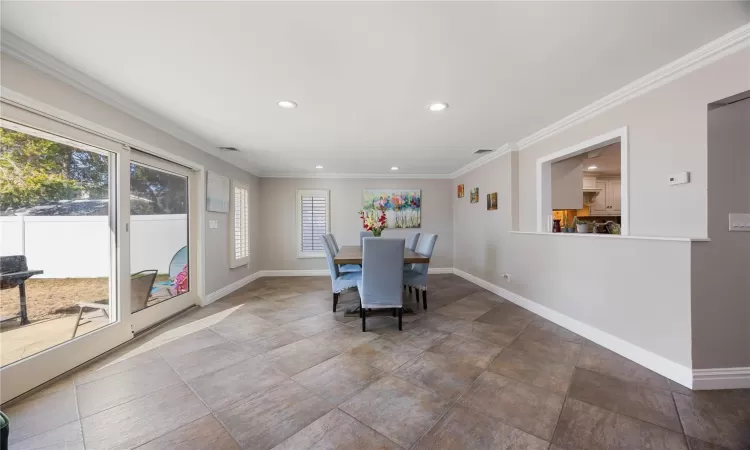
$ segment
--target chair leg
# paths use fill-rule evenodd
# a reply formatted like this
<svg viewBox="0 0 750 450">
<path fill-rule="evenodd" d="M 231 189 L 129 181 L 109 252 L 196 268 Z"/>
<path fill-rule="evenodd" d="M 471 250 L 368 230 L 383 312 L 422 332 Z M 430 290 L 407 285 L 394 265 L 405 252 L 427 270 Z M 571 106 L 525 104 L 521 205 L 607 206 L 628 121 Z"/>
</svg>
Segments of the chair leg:
<svg viewBox="0 0 750 450">
<path fill-rule="evenodd" d="M 412 292 L 412 287 L 410 286 L 408 286 L 408 290 L 411 295 Z"/>
<path fill-rule="evenodd" d="M 422 290 L 423 304 L 423 309 L 426 310 L 427 310 L 427 293 L 426 288 L 423 292 Z"/>
<path fill-rule="evenodd" d="M 365 332 L 366 330 L 366 313 L 364 308 L 362 306 L 361 308 L 361 312 L 360 312 L 362 319 L 362 331 Z"/>
<path fill-rule="evenodd" d="M 402 319 L 403 307 L 399 308 L 398 309 L 398 328 L 400 332 L 402 329 Z"/>
<path fill-rule="evenodd" d="M 419 304 L 420 296 L 420 290 L 416 288 L 415 289 L 415 295 L 417 303 L 417 305 Z"/>
<path fill-rule="evenodd" d="M 333 311 L 335 314 L 336 310 L 339 297 L 339 293 L 333 293 Z"/>
<path fill-rule="evenodd" d="M 392 316 L 395 317 L 397 316 L 397 308 L 394 308 L 392 312 Z"/>
<path fill-rule="evenodd" d="M 79 312 L 77 318 L 72 335 L 71 339 L 75 338 L 77 331 L 77 329 L 79 326 L 80 321 L 82 316 L 83 308 L 84 307 L 79 307 Z"/>
</svg>

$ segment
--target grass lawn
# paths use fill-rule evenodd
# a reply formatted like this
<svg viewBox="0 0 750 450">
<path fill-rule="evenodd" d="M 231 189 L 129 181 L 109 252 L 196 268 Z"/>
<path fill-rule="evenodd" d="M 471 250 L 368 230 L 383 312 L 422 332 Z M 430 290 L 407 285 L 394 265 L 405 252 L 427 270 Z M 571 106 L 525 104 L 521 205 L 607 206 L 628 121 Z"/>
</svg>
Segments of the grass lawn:
<svg viewBox="0 0 750 450">
<path fill-rule="evenodd" d="M 56 279 L 32 278 L 26 281 L 27 312 L 31 321 L 36 321 L 60 317 L 78 312 L 77 302 L 95 302 L 109 299 L 109 278 L 62 278 Z M 15 314 L 19 312 L 19 295 L 18 288 L 0 291 L 0 315 L 4 317 Z M 168 275 L 157 275 L 156 282 L 168 279 Z"/>
</svg>

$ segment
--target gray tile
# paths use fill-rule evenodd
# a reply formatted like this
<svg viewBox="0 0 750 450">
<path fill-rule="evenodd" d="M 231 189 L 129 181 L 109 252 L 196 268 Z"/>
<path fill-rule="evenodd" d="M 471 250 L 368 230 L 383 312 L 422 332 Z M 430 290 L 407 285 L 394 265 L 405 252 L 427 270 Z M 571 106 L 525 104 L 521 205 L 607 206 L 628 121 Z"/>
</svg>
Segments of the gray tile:
<svg viewBox="0 0 750 450">
<path fill-rule="evenodd" d="M 414 322 L 417 325 L 431 330 L 450 333 L 463 332 L 470 332 L 472 328 L 472 323 L 471 321 L 458 318 L 453 318 L 441 314 L 429 313 L 422 318 Z"/>
<path fill-rule="evenodd" d="M 292 377 L 296 381 L 305 387 L 311 390 L 331 403 L 337 405 L 345 401 L 384 375 L 382 372 L 369 365 L 346 354 L 341 354 L 312 367 Z"/>
<path fill-rule="evenodd" d="M 243 348 L 233 343 L 225 343 L 201 349 L 193 352 L 182 354 L 178 356 L 170 356 L 164 357 L 167 361 L 180 376 L 185 380 L 192 379 L 221 369 L 235 364 L 250 357 L 248 353 L 243 350 Z"/>
<path fill-rule="evenodd" d="M 285 324 L 280 327 L 282 330 L 300 335 L 304 337 L 308 337 L 338 326 L 338 322 L 333 314 L 327 311 L 326 313 L 306 318 Z"/>
<path fill-rule="evenodd" d="M 539 316 L 535 316 L 528 326 L 527 330 L 530 334 L 542 336 L 549 335 L 553 335 L 568 341 L 581 344 L 585 341 L 585 338 L 565 328 Z"/>
<path fill-rule="evenodd" d="M 419 450 L 453 450 L 476 449 L 514 450 L 547 450 L 550 443 L 539 438 L 507 425 L 493 418 L 456 404 L 412 449 Z"/>
<path fill-rule="evenodd" d="M 726 448 L 690 437 L 687 437 L 688 445 L 691 450 L 727 450 Z"/>
<path fill-rule="evenodd" d="M 81 420 L 86 448 L 90 450 L 95 449 L 126 449 L 135 447 L 205 416 L 209 412 L 203 404 L 185 384 L 179 384 L 106 410 Z"/>
<path fill-rule="evenodd" d="M 510 326 L 516 326 L 519 324 L 527 325 L 536 315 L 531 312 L 512 303 L 507 301 L 499 304 L 489 311 L 476 319 L 476 321 L 493 325 Z"/>
<path fill-rule="evenodd" d="M 669 388 L 671 391 L 687 395 L 692 395 L 693 391 L 693 390 L 678 383 L 672 380 L 668 380 Z"/>
<path fill-rule="evenodd" d="M 216 413 L 217 417 L 240 445 L 244 448 L 263 449 L 270 449 L 287 439 L 330 411 L 334 406 L 291 380 L 279 384 L 245 399 L 235 404 L 230 408 Z"/>
<path fill-rule="evenodd" d="M 216 419 L 210 414 L 157 438 L 138 448 L 138 450 L 180 450 L 184 449 L 197 450 L 240 450 L 239 445 Z"/>
<path fill-rule="evenodd" d="M 114 406 L 139 398 L 167 387 L 181 382 L 180 378 L 164 360 L 159 359 L 152 362 L 135 367 L 129 370 L 78 386 L 77 391 L 78 406 L 81 417 L 87 417 Z"/>
<path fill-rule="evenodd" d="M 340 352 L 345 352 L 357 346 L 374 339 L 379 338 L 378 334 L 371 332 L 361 332 L 361 329 L 357 329 L 347 326 L 341 326 L 320 333 L 310 338 L 319 345 L 337 350 Z"/>
<path fill-rule="evenodd" d="M 660 426 L 669 429 L 678 433 L 682 433 L 682 429 L 675 405 L 670 392 L 651 388 L 646 386 L 633 383 L 628 383 L 617 378 L 578 368 L 575 372 L 568 395 L 572 398 Z"/>
<path fill-rule="evenodd" d="M 79 419 L 74 387 L 72 383 L 66 383 L 62 389 L 40 395 L 35 395 L 4 409 L 10 420 L 12 429 L 9 438 L 9 443 L 19 442 L 33 436 L 58 428 L 63 425 Z"/>
<path fill-rule="evenodd" d="M 551 439 L 564 400 L 563 396 L 489 372 L 484 372 L 477 380 L 468 392 L 459 399 L 459 403 L 490 415 L 514 427 L 548 441 Z"/>
<path fill-rule="evenodd" d="M 467 332 L 458 332 L 457 334 L 485 341 L 500 346 L 507 346 L 518 336 L 525 327 L 525 323 L 522 321 L 517 322 L 509 321 L 501 325 L 497 325 L 474 321 L 472 324 L 472 329 Z"/>
<path fill-rule="evenodd" d="M 497 306 L 497 303 L 480 297 L 476 297 L 468 296 L 441 308 L 437 309 L 436 313 L 445 315 L 450 317 L 459 318 L 467 320 L 473 320 L 481 316 L 489 311 L 494 307 Z"/>
<path fill-rule="evenodd" d="M 104 378 L 108 376 L 124 372 L 132 369 L 138 366 L 161 359 L 159 352 L 150 346 L 144 346 L 147 348 L 139 347 L 131 347 L 117 351 L 111 354 L 107 354 L 87 365 L 82 369 L 73 374 L 74 381 L 78 385 Z"/>
<path fill-rule="evenodd" d="M 387 376 L 376 382 L 340 406 L 341 409 L 396 443 L 405 447 L 411 446 L 428 430 L 449 407 L 449 402 L 431 391 L 422 388 L 395 377 Z"/>
<path fill-rule="evenodd" d="M 234 403 L 272 386 L 281 383 L 287 379 L 283 374 L 274 369 L 272 365 L 260 359 L 260 357 L 255 357 L 206 375 L 188 381 L 189 385 L 206 404 L 210 408 L 214 411 L 225 408 Z"/>
<path fill-rule="evenodd" d="M 476 379 L 484 370 L 474 364 L 462 362 L 458 359 L 434 353 L 428 351 L 423 353 L 413 360 L 405 364 L 393 374 L 398 377 L 422 387 L 429 389 L 450 400 L 454 400 L 469 388 Z"/>
<path fill-rule="evenodd" d="M 574 366 L 556 363 L 533 357 L 527 353 L 506 348 L 495 359 L 488 368 L 491 372 L 548 390 L 562 395 L 566 394 L 569 385 L 574 371 Z"/>
<path fill-rule="evenodd" d="M 10 445 L 10 450 L 84 450 L 84 444 L 80 421 L 77 420 L 70 423 Z"/>
<path fill-rule="evenodd" d="M 353 449 L 395 450 L 402 448 L 385 437 L 348 415 L 335 408 L 325 415 L 277 446 L 274 450 Z"/>
<path fill-rule="evenodd" d="M 501 352 L 502 348 L 498 346 L 485 342 L 466 337 L 459 336 L 454 334 L 445 340 L 429 349 L 432 352 L 455 358 L 461 362 L 473 364 L 481 368 L 486 368 L 495 357 Z"/>
<path fill-rule="evenodd" d="M 156 346 L 156 350 L 163 356 L 177 356 L 211 346 L 229 342 L 226 339 L 219 335 L 209 328 L 204 328 L 179 338 L 161 343 Z"/>
<path fill-rule="evenodd" d="M 590 370 L 620 378 L 626 381 L 646 384 L 661 389 L 670 389 L 669 381 L 664 377 L 632 361 L 590 341 L 586 341 L 577 363 L 577 366 Z"/>
<path fill-rule="evenodd" d="M 276 325 L 252 314 L 240 314 L 228 318 L 212 326 L 213 331 L 231 341 L 238 343 L 254 340 L 257 336 L 269 331 L 276 329 Z"/>
<path fill-rule="evenodd" d="M 439 343 L 450 337 L 451 333 L 433 330 L 416 324 L 404 324 L 404 330 L 400 331 L 397 329 L 377 330 L 378 334 L 398 344 L 403 344 L 426 350 L 434 345 Z"/>
<path fill-rule="evenodd" d="M 733 395 L 720 392 L 702 392 L 698 391 L 692 395 L 673 393 L 674 398 L 685 433 L 689 436 L 733 450 L 745 450 L 750 448 L 750 405 L 747 397 L 740 394 Z M 750 391 L 746 390 L 749 395 Z"/>
<path fill-rule="evenodd" d="M 367 364 L 385 372 L 392 372 L 424 351 L 420 349 L 406 345 L 397 344 L 385 338 L 379 338 L 360 345 L 350 350 L 347 354 Z"/>
<path fill-rule="evenodd" d="M 259 357 L 272 364 L 275 368 L 288 376 L 293 376 L 303 371 L 335 356 L 339 354 L 338 351 L 330 347 L 320 345 L 319 343 L 310 339 L 304 339 L 271 351 Z"/>
<path fill-rule="evenodd" d="M 557 363 L 571 365 L 575 364 L 581 350 L 581 344 L 568 341 L 560 338 L 552 334 L 546 334 L 540 335 L 539 333 L 523 331 L 508 348 L 518 351 L 526 353 L 533 357 Z"/>
<path fill-rule="evenodd" d="M 562 449 L 569 450 L 599 450 L 603 449 L 620 450 L 645 449 L 662 450 L 688 450 L 684 436 L 666 429 L 582 402 L 568 398 L 561 414 L 552 443 Z"/>
</svg>

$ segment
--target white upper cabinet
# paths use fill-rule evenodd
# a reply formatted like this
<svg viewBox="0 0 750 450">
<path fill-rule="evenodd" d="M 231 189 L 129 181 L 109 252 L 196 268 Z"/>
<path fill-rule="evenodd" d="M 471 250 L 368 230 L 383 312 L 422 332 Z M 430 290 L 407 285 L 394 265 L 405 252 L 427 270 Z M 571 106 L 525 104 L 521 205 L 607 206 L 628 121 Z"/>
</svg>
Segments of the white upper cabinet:
<svg viewBox="0 0 750 450">
<path fill-rule="evenodd" d="M 595 201 L 590 210 L 591 215 L 621 215 L 621 178 L 600 178 L 595 180 L 595 187 L 600 190 L 599 194 L 596 196 Z"/>
</svg>

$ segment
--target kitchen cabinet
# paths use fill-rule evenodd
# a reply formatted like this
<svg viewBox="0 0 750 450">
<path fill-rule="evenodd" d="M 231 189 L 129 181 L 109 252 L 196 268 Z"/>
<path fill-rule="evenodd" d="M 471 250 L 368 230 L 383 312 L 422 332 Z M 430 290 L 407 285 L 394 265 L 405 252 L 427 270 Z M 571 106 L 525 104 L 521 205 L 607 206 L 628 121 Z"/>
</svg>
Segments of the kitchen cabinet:
<svg viewBox="0 0 750 450">
<path fill-rule="evenodd" d="M 597 178 L 596 183 L 596 188 L 600 189 L 600 193 L 596 196 L 594 204 L 590 208 L 590 214 L 596 216 L 617 215 L 621 215 L 621 178 Z"/>
<path fill-rule="evenodd" d="M 552 198 L 551 196 L 552 209 L 556 210 L 571 209 L 579 209 L 583 208 L 583 198 L 581 189 L 583 174 L 582 160 L 579 158 L 571 158 L 553 163 L 551 167 L 551 176 Z"/>
</svg>

